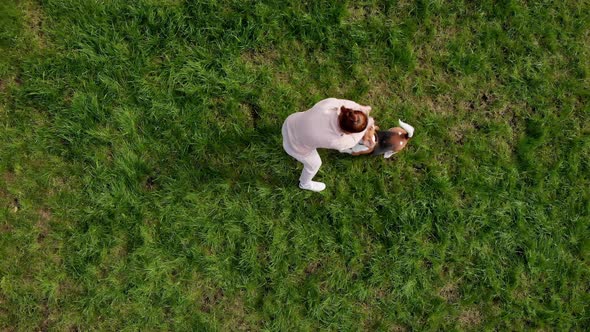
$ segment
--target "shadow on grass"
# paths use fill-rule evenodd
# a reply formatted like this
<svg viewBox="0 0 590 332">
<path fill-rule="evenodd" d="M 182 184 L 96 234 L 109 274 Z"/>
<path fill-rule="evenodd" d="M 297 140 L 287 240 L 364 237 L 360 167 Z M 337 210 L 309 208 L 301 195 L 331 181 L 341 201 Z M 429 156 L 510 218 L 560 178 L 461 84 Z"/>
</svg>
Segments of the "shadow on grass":
<svg viewBox="0 0 590 332">
<path fill-rule="evenodd" d="M 297 161 L 284 152 L 282 145 L 282 139 L 280 126 L 274 125 L 255 125 L 253 130 L 240 135 L 230 134 L 219 137 L 222 145 L 213 147 L 205 153 L 207 158 L 191 159 L 190 163 L 194 163 L 199 172 L 199 181 L 206 184 L 217 183 L 230 183 L 234 185 L 258 185 L 262 183 L 268 186 L 281 187 L 296 180 L 298 172 L 297 167 Z"/>
</svg>

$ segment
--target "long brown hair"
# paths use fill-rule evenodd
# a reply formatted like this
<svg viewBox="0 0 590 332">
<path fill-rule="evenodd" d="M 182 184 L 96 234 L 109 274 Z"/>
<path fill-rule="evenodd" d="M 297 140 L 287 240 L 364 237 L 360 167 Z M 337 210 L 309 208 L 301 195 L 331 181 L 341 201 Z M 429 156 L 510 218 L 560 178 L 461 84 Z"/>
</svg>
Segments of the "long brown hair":
<svg viewBox="0 0 590 332">
<path fill-rule="evenodd" d="M 339 124 L 341 129 L 349 133 L 356 133 L 361 132 L 366 129 L 368 121 L 368 117 L 364 112 L 357 110 L 349 109 L 343 106 L 340 108 L 341 112 L 339 116 Z"/>
</svg>

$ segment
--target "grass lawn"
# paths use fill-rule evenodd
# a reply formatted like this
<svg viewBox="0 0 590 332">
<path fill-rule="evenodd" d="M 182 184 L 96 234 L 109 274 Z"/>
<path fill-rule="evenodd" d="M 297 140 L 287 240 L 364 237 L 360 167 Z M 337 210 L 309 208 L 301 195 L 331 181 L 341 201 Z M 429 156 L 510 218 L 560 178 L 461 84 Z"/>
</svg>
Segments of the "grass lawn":
<svg viewBox="0 0 590 332">
<path fill-rule="evenodd" d="M 552 330 L 590 330 L 590 3 L 586 1 L 390 1 L 100 0 L 0 0 L 0 331 L 266 330 L 275 331 Z M 327 184 L 325 192 L 313 193 L 296 188 L 301 166 L 281 149 L 281 123 L 291 113 L 305 110 L 326 96 L 350 99 L 373 107 L 372 114 L 382 128 L 396 126 L 398 117 L 416 127 L 416 134 L 404 151 L 390 159 L 349 156 L 321 149 L 323 165 L 316 179 Z"/>
</svg>

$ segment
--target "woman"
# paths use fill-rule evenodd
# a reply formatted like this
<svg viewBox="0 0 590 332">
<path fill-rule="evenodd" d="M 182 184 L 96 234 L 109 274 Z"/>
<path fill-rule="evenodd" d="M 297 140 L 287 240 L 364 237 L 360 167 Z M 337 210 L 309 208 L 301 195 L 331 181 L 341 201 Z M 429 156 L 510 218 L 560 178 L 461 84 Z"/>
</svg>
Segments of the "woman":
<svg viewBox="0 0 590 332">
<path fill-rule="evenodd" d="M 374 125 L 374 120 L 368 116 L 371 110 L 370 106 L 362 106 L 353 101 L 333 98 L 329 98 L 321 101 L 305 112 L 299 112 L 289 115 L 282 126 L 283 146 L 286 152 L 304 165 L 299 181 L 299 188 L 318 192 L 325 189 L 325 184 L 321 182 L 311 181 L 321 166 L 321 159 L 316 149 L 320 148 L 333 149 L 343 152 L 350 153 L 350 149 L 360 141 L 368 128 Z"/>
</svg>

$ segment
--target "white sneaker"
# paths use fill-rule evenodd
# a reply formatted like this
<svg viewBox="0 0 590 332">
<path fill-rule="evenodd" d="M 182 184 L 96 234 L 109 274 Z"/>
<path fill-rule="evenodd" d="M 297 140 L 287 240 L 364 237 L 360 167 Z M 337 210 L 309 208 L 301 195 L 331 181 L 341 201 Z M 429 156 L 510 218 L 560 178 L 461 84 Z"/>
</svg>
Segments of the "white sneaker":
<svg viewBox="0 0 590 332">
<path fill-rule="evenodd" d="M 327 186 L 323 183 L 321 182 L 311 181 L 309 182 L 304 184 L 300 182 L 299 185 L 300 188 L 305 190 L 309 190 L 317 192 L 319 192 L 325 189 L 326 187 Z"/>
</svg>

